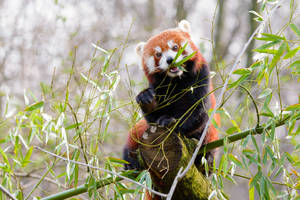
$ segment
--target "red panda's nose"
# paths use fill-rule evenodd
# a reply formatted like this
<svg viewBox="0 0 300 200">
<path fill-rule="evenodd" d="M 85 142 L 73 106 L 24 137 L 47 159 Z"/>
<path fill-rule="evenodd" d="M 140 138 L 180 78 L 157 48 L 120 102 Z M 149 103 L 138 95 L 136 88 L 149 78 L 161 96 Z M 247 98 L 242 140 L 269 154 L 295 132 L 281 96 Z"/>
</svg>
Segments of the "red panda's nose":
<svg viewBox="0 0 300 200">
<path fill-rule="evenodd" d="M 166 61 L 169 65 L 170 64 L 173 62 L 173 58 L 172 57 L 168 57 Z"/>
</svg>

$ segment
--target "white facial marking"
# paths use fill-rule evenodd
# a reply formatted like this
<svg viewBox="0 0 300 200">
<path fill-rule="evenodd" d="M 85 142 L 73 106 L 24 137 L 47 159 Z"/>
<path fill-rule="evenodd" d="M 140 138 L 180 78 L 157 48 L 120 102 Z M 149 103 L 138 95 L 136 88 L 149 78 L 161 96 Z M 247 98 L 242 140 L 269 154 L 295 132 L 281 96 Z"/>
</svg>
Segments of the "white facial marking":
<svg viewBox="0 0 300 200">
<path fill-rule="evenodd" d="M 163 70 L 167 70 L 168 69 L 168 65 L 166 61 L 167 57 L 166 56 L 166 52 L 162 53 L 161 59 L 160 59 L 158 68 L 162 69 Z"/>
<path fill-rule="evenodd" d="M 167 71 L 167 75 L 170 77 L 180 77 L 183 73 L 183 71 L 178 69 L 172 70 L 169 69 L 170 65 L 167 62 L 168 58 L 170 58 L 170 57 L 174 59 L 177 53 L 178 52 L 171 49 L 177 44 L 172 41 L 174 40 L 169 40 L 167 43 L 167 44 L 169 48 L 167 51 L 162 52 L 161 48 L 158 46 L 154 48 L 156 52 L 158 52 L 162 53 L 159 63 L 159 66 L 156 67 L 160 69 L 160 70 Z M 194 52 L 189 43 L 187 39 L 180 44 L 182 48 L 187 42 L 187 44 L 185 48 L 185 52 L 187 53 L 181 55 L 177 58 L 176 62 L 178 62 L 182 60 L 187 56 L 193 53 Z M 151 70 L 154 70 L 154 68 L 154 61 L 150 61 L 153 63 L 153 65 L 149 64 L 148 67 L 149 69 L 149 66 L 153 66 L 153 69 Z"/>
<path fill-rule="evenodd" d="M 167 41 L 169 42 L 167 43 L 169 48 L 171 48 L 175 45 L 174 44 L 173 40 L 169 40 L 171 41 Z"/>
<path fill-rule="evenodd" d="M 155 61 L 153 56 L 152 56 L 147 59 L 146 60 L 146 65 L 148 69 L 149 73 L 151 73 L 155 71 Z"/>
<path fill-rule="evenodd" d="M 154 48 L 155 51 L 161 53 L 159 52 L 163 52 L 162 51 L 161 47 L 158 46 Z"/>
<path fill-rule="evenodd" d="M 158 67 L 163 70 L 167 70 L 169 68 L 169 64 L 167 63 L 167 59 L 170 57 L 174 59 L 177 53 L 178 52 L 172 51 L 170 48 L 169 50 L 162 53 L 162 56 L 160 60 L 159 65 Z"/>
</svg>

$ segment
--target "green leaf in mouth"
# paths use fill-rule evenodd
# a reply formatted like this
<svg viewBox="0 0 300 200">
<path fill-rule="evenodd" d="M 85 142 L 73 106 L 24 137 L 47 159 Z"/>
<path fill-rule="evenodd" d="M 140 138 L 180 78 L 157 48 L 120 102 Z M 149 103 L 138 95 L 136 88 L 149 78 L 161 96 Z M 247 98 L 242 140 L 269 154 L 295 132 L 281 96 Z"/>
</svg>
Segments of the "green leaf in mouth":
<svg viewBox="0 0 300 200">
<path fill-rule="evenodd" d="M 181 61 L 177 62 L 176 61 L 181 54 L 182 54 L 186 47 L 188 43 L 185 43 L 183 47 L 179 49 L 173 61 L 170 65 L 169 68 L 176 67 L 178 67 L 180 70 L 185 71 L 187 70 L 183 67 L 185 62 L 189 60 L 191 58 L 196 54 L 196 51 L 194 51 L 194 52 L 183 59 Z"/>
<path fill-rule="evenodd" d="M 182 66 L 176 66 L 180 69 L 179 70 L 186 72 L 187 70 Z"/>
</svg>

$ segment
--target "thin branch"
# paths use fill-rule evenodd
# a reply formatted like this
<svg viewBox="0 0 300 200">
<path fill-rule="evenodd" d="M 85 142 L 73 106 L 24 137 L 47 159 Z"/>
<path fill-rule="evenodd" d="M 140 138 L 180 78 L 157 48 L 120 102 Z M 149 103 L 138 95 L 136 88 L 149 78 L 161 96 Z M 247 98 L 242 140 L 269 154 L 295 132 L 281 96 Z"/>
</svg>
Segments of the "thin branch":
<svg viewBox="0 0 300 200">
<path fill-rule="evenodd" d="M 58 158 L 65 161 L 80 165 L 88 167 L 91 169 L 94 169 L 103 171 L 121 178 L 125 180 L 133 183 L 141 187 L 146 189 L 150 192 L 157 195 L 164 197 L 167 197 L 167 194 L 161 193 L 154 190 L 153 189 L 146 186 L 129 178 L 122 175 L 122 174 L 111 171 L 98 167 L 84 163 L 72 160 L 70 160 L 66 158 L 53 153 L 46 150 L 38 146 L 34 146 L 34 148 L 35 148 L 54 157 Z"/>
<path fill-rule="evenodd" d="M 32 178 L 35 179 L 42 179 L 42 176 L 36 174 L 26 173 L 15 173 L 14 175 L 18 177 Z M 45 177 L 44 180 L 57 186 L 61 187 L 65 189 L 67 189 L 67 187 L 60 183 L 47 177 Z"/>
<path fill-rule="evenodd" d="M 5 187 L 0 184 L 0 189 L 5 195 L 11 199 L 16 200 L 17 200 Z"/>
<path fill-rule="evenodd" d="M 68 198 L 84 193 L 88 191 L 89 184 L 84 184 L 74 188 L 70 189 L 44 198 L 41 199 L 44 200 L 60 200 Z M 96 185 L 97 189 L 98 189 L 107 185 L 121 181 L 124 178 L 119 177 L 113 178 L 115 177 L 109 177 L 107 178 L 102 179 L 98 181 L 97 181 Z M 129 175 L 134 175 L 132 176 L 138 175 L 134 172 L 133 172 Z M 126 171 L 125 173 L 121 173 L 123 174 L 127 173 L 128 176 L 128 174 Z"/>
<path fill-rule="evenodd" d="M 257 122 L 256 127 L 257 129 L 260 125 L 260 118 L 259 111 L 257 105 L 257 104 L 254 98 L 248 89 L 242 85 L 239 85 L 239 87 L 240 87 L 246 91 L 248 95 L 251 99 L 255 108 L 257 117 Z"/>
<path fill-rule="evenodd" d="M 47 170 L 38 182 L 38 184 L 37 182 L 33 188 L 26 197 L 25 200 L 27 200 L 35 190 L 41 183 L 48 174 L 52 169 L 54 166 L 56 162 L 56 160 L 54 160 L 54 162 L 52 164 Z"/>
<path fill-rule="evenodd" d="M 80 142 L 80 148 L 82 151 L 83 156 L 86 163 L 87 164 L 88 164 L 88 160 L 87 156 L 86 149 L 83 142 L 81 133 L 82 133 L 79 129 L 79 125 L 76 114 L 73 108 L 69 103 L 68 101 L 67 104 L 71 111 L 74 119 L 76 123 L 76 132 L 78 135 Z M 87 167 L 87 171 L 89 174 L 90 170 L 89 167 Z"/>
<path fill-rule="evenodd" d="M 233 172 L 233 176 L 235 176 L 249 180 L 253 179 L 252 178 L 242 174 L 234 173 Z M 271 179 L 271 183 L 274 184 L 283 186 L 293 189 L 293 187 L 292 187 L 287 184 L 275 181 L 272 181 Z M 221 171 L 222 175 L 224 173 L 222 169 Z M 216 169 L 219 170 L 219 168 Z"/>
<path fill-rule="evenodd" d="M 223 98 L 229 82 L 229 78 L 237 67 L 240 62 L 241 58 L 247 49 L 256 34 L 263 27 L 265 23 L 264 24 L 264 20 L 255 30 L 250 37 L 247 42 L 244 46 L 242 50 L 237 57 L 232 68 L 227 77 L 221 92 L 219 96 L 218 103 L 211 113 L 211 114 L 200 139 L 194 152 L 192 157 L 184 171 L 182 173 L 179 171 L 173 182 L 173 183 L 167 197 L 167 200 L 171 200 L 173 194 L 175 190 L 178 180 L 182 179 L 194 163 L 194 162 L 203 143 L 205 137 L 207 133 L 209 127 L 218 107 L 222 104 Z M 278 8 L 280 4 L 278 4 L 272 11 L 271 15 Z"/>
<path fill-rule="evenodd" d="M 293 187 L 292 187 L 287 184 L 274 181 L 271 180 L 271 183 L 274 184 L 283 186 L 293 189 Z M 235 176 L 249 180 L 251 180 L 251 177 L 249 177 L 245 175 L 234 173 L 233 175 Z"/>
</svg>

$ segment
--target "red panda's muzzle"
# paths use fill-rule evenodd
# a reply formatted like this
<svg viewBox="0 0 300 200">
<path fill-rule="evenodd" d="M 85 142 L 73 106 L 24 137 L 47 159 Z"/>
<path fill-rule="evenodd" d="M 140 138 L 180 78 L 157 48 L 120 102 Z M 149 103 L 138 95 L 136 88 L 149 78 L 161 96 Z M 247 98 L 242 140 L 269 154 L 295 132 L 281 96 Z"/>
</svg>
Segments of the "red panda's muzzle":
<svg viewBox="0 0 300 200">
<path fill-rule="evenodd" d="M 169 71 L 172 73 L 176 73 L 180 70 L 179 69 L 178 67 L 172 67 L 174 66 L 170 67 Z"/>
<path fill-rule="evenodd" d="M 186 69 L 182 66 L 173 66 L 171 65 L 168 69 L 167 74 L 168 76 L 173 78 L 174 77 L 178 77 L 182 75 L 185 70 Z"/>
</svg>

